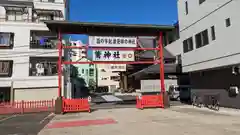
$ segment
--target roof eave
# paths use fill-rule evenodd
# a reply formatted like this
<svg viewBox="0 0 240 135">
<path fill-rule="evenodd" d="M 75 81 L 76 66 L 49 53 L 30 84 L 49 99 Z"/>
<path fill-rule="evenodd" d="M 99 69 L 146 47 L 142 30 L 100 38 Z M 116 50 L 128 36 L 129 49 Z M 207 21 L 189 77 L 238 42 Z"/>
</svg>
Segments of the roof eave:
<svg viewBox="0 0 240 135">
<path fill-rule="evenodd" d="M 104 23 L 84 22 L 80 22 L 60 21 L 45 21 L 45 23 L 47 26 L 51 31 L 55 31 L 62 30 L 61 32 L 67 34 L 67 33 L 72 34 L 86 34 L 93 35 L 101 33 L 112 33 L 109 31 L 111 28 L 112 30 L 113 31 L 118 30 L 119 32 L 119 28 L 122 33 L 124 32 L 122 31 L 128 31 L 125 33 L 131 33 L 133 34 L 134 32 L 139 33 L 147 33 L 147 35 L 150 33 L 155 36 L 159 34 L 160 31 L 170 31 L 174 29 L 174 26 L 170 25 L 157 25 L 137 24 L 130 24 L 110 23 Z M 105 29 L 104 31 L 99 31 L 99 29 Z M 92 29 L 88 32 L 85 31 L 89 31 L 85 29 Z M 116 31 L 115 33 L 121 33 Z M 96 28 L 97 30 L 92 30 Z M 107 31 L 105 30 L 107 29 L 109 30 Z M 75 29 L 78 28 L 77 30 Z"/>
</svg>

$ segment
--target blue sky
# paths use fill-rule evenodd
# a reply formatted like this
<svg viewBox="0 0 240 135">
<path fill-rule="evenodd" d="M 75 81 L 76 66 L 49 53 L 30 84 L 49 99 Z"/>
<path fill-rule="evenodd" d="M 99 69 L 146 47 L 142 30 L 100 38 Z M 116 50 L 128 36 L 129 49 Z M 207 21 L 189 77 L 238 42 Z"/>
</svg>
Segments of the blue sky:
<svg viewBox="0 0 240 135">
<path fill-rule="evenodd" d="M 106 22 L 134 24 L 158 24 L 171 25 L 177 21 L 177 0 L 70 0 L 70 20 L 74 21 L 93 22 Z M 71 38 L 76 40 L 79 39 L 86 41 L 86 36 L 77 36 L 75 35 Z"/>
</svg>

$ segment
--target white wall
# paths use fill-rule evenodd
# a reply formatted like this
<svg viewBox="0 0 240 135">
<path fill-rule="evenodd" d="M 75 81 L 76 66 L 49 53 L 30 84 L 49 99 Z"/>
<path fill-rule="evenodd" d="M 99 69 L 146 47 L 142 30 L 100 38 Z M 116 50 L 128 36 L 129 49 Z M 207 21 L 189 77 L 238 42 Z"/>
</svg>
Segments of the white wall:
<svg viewBox="0 0 240 135">
<path fill-rule="evenodd" d="M 98 86 L 104 86 L 117 85 L 115 86 L 119 87 L 119 81 L 117 81 L 111 80 L 111 76 L 119 76 L 118 73 L 113 73 L 107 64 L 98 64 L 97 67 L 97 77 L 98 81 L 97 79 L 98 83 L 97 81 Z M 102 72 L 101 69 L 103 69 L 107 72 Z M 102 80 L 102 78 L 107 78 L 107 80 Z"/>
<path fill-rule="evenodd" d="M 179 25 L 180 31 L 188 27 L 197 21 L 201 18 L 202 18 L 213 11 L 227 2 L 228 2 L 233 0 L 228 0 L 207 0 L 203 3 L 200 6 L 199 4 L 199 0 L 178 0 L 178 11 Z M 185 1 L 189 2 L 188 3 L 188 15 L 185 14 Z M 239 0 L 234 0 L 233 1 L 237 1 Z"/>
<path fill-rule="evenodd" d="M 181 40 L 177 40 L 173 42 L 172 43 L 167 45 L 166 47 L 165 45 L 165 49 L 167 49 L 172 55 L 176 56 L 181 54 L 183 49 Z"/>
<path fill-rule="evenodd" d="M 84 51 L 86 52 L 86 49 L 85 48 L 81 49 L 77 48 L 79 49 L 72 49 L 72 52 L 76 54 L 71 56 L 73 57 L 71 57 L 72 61 L 78 61 L 83 58 L 86 58 L 86 53 L 81 53 Z M 75 46 L 80 47 L 85 46 L 85 44 L 83 44 L 81 40 L 76 40 L 78 41 L 71 41 L 71 46 Z"/>
<path fill-rule="evenodd" d="M 182 58 L 183 72 L 189 72 L 198 70 L 202 70 L 210 68 L 214 68 L 224 66 L 240 63 L 240 47 L 238 44 L 239 33 L 240 27 L 239 25 L 240 21 L 239 14 L 240 0 L 207 0 L 199 6 L 198 0 L 188 0 L 189 14 L 185 16 L 184 4 L 185 0 L 178 0 L 179 13 L 180 35 L 180 42 L 192 36 L 194 41 L 194 50 L 186 53 L 182 54 Z M 196 49 L 195 38 L 195 34 L 196 34 L 206 29 L 208 29 L 209 40 L 209 44 L 203 47 Z M 215 25 L 216 40 L 212 41 L 211 38 L 211 34 L 210 27 Z M 226 28 L 225 21 L 229 17 L 231 21 L 231 26 Z M 206 17 L 204 19 L 203 16 L 209 14 L 207 13 L 213 12 Z M 180 47 L 183 47 L 182 43 Z M 222 8 L 215 9 L 219 7 Z M 224 6 L 222 5 L 227 4 Z"/>
<path fill-rule="evenodd" d="M 14 92 L 15 98 L 14 96 L 16 102 L 17 101 L 22 101 L 20 100 L 29 101 L 43 100 L 47 100 L 56 99 L 57 97 L 57 88 L 46 88 L 44 89 L 15 89 Z"/>
</svg>

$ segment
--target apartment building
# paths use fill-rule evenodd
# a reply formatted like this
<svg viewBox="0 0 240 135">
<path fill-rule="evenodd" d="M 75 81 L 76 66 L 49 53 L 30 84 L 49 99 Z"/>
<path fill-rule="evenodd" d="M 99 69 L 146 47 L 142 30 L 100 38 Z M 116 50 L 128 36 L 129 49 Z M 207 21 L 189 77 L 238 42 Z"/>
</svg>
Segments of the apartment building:
<svg viewBox="0 0 240 135">
<path fill-rule="evenodd" d="M 0 0 L 0 71 L 0 92 L 2 95 L 4 101 L 15 100 L 39 100 L 52 99 L 57 96 L 57 62 L 58 58 L 57 45 L 57 33 L 50 33 L 44 22 L 46 20 L 64 20 L 65 16 L 65 7 L 64 0 Z"/>
<path fill-rule="evenodd" d="M 119 88 L 119 84 L 120 78 L 119 72 L 113 72 L 116 70 L 111 67 L 116 67 L 116 65 L 119 65 L 117 64 L 99 64 L 95 67 L 97 67 L 97 85 L 99 90 L 108 92 L 112 92 L 112 90 L 114 90 L 118 88 Z M 118 66 L 122 66 L 122 64 L 119 64 L 120 65 Z M 127 67 L 122 67 L 125 68 Z"/>
<path fill-rule="evenodd" d="M 239 35 L 240 25 L 239 27 L 240 20 L 238 15 L 240 4 L 240 0 L 177 0 L 178 7 L 179 25 L 180 39 L 164 47 L 177 56 L 181 57 L 182 71 L 185 73 L 189 73 L 189 76 L 191 83 L 193 93 L 199 94 L 203 96 L 209 94 L 220 94 L 220 105 L 229 107 L 240 108 L 240 95 L 231 96 L 229 93 L 232 86 L 236 89 L 240 87 L 240 81 L 239 68 L 240 58 Z"/>
<path fill-rule="evenodd" d="M 83 58 L 86 58 L 87 53 L 85 48 L 81 48 L 83 49 L 71 49 L 71 56 L 72 54 L 71 59 L 73 61 L 77 61 Z M 75 46 L 80 47 L 85 46 L 85 44 L 83 44 L 81 40 L 76 40 L 78 41 L 70 41 L 71 46 Z"/>
</svg>

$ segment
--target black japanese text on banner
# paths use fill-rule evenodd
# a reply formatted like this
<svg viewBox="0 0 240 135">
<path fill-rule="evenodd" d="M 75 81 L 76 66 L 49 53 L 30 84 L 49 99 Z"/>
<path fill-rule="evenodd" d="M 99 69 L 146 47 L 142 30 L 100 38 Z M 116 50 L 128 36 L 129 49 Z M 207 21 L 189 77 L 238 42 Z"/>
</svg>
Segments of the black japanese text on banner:
<svg viewBox="0 0 240 135">
<path fill-rule="evenodd" d="M 108 51 L 104 50 L 106 51 L 100 50 L 93 50 L 93 61 L 135 61 L 134 51 L 116 51 L 110 50 Z"/>
<path fill-rule="evenodd" d="M 118 37 L 102 36 L 89 36 L 89 46 L 96 47 L 137 47 L 137 37 Z"/>
</svg>

